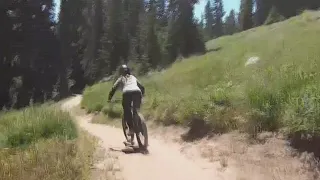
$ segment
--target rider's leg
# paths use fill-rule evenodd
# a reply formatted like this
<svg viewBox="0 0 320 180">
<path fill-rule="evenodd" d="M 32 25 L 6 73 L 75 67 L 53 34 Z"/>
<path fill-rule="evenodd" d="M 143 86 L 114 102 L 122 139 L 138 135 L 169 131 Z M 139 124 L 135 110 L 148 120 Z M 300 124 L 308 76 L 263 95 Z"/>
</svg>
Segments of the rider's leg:
<svg viewBox="0 0 320 180">
<path fill-rule="evenodd" d="M 134 91 L 136 92 L 132 92 L 132 97 L 133 105 L 134 109 L 135 109 L 139 112 L 141 105 L 142 100 L 142 96 L 140 91 Z"/>
<path fill-rule="evenodd" d="M 129 127 L 129 134 L 130 136 L 133 135 L 134 131 L 133 130 L 132 111 L 131 110 L 132 97 L 132 93 L 130 92 L 127 92 L 123 93 L 122 105 L 123 107 L 123 114 L 124 118 L 127 123 Z"/>
</svg>

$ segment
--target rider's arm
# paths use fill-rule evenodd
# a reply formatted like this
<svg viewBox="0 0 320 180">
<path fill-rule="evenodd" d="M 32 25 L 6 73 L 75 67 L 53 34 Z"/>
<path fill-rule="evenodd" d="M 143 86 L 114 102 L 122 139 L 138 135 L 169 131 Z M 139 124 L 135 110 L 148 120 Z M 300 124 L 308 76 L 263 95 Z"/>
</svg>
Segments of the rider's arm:
<svg viewBox="0 0 320 180">
<path fill-rule="evenodd" d="M 114 84 L 110 92 L 109 93 L 108 100 L 109 102 L 112 98 L 118 87 L 121 82 L 121 77 L 117 79 L 117 80 Z"/>
<path fill-rule="evenodd" d="M 144 96 L 145 92 L 145 89 L 143 85 L 137 80 L 137 84 L 139 88 L 140 89 L 143 96 Z"/>
</svg>

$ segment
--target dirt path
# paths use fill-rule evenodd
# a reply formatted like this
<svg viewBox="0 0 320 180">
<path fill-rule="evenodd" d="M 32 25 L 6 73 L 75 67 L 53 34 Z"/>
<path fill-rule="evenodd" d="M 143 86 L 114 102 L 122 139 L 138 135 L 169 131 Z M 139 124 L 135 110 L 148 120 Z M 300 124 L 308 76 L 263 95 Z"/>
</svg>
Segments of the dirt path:
<svg viewBox="0 0 320 180">
<path fill-rule="evenodd" d="M 131 154 L 125 154 L 122 152 L 111 151 L 110 148 L 120 149 L 124 147 L 122 143 L 124 139 L 122 132 L 120 129 L 115 128 L 103 125 L 93 124 L 90 123 L 92 116 L 89 115 L 85 116 L 76 116 L 80 126 L 87 131 L 101 140 L 101 146 L 106 150 L 116 156 L 121 174 L 121 179 L 128 180 L 193 180 L 197 179 L 206 180 L 212 180 L 235 179 L 231 177 L 227 178 L 223 177 L 217 169 L 212 164 L 200 159 L 195 159 L 187 157 L 180 152 L 179 146 L 173 143 L 171 144 L 162 140 L 151 136 L 150 138 L 149 155 L 144 155 L 139 153 Z M 76 96 L 66 102 L 62 106 L 63 109 L 68 110 L 78 105 L 81 100 L 81 96 Z"/>
</svg>

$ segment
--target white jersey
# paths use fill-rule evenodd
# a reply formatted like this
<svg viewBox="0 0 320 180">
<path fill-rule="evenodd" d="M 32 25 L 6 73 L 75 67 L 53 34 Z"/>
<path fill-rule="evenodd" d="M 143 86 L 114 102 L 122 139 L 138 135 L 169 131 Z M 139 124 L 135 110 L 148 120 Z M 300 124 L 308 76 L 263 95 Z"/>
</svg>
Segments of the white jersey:
<svg viewBox="0 0 320 180">
<path fill-rule="evenodd" d="M 140 91 L 141 93 L 141 90 L 138 85 L 139 84 L 140 84 L 135 76 L 131 75 L 125 75 L 127 76 L 122 76 L 118 78 L 114 85 L 114 89 L 115 88 L 121 87 L 122 89 L 123 94 L 125 92 Z"/>
</svg>

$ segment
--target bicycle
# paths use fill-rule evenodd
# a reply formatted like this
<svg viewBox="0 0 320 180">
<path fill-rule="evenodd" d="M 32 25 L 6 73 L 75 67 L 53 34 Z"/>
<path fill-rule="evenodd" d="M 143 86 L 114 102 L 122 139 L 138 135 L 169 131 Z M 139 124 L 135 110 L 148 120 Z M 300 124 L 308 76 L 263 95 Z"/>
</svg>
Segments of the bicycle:
<svg viewBox="0 0 320 180">
<path fill-rule="evenodd" d="M 133 114 L 133 126 L 137 141 L 140 149 L 147 149 L 148 145 L 148 131 L 147 126 L 145 122 L 145 120 L 141 113 L 134 111 L 131 103 L 131 110 Z M 129 127 L 126 121 L 122 115 L 122 129 L 127 142 L 132 142 L 132 145 L 133 147 L 134 135 L 135 134 L 131 135 L 130 140 L 128 136 L 129 132 Z M 121 102 L 121 100 L 117 99 L 119 100 L 114 100 L 110 102 L 112 103 Z M 141 140 L 142 138 L 143 136 L 143 141 Z M 125 145 L 127 146 L 126 143 Z"/>
</svg>

